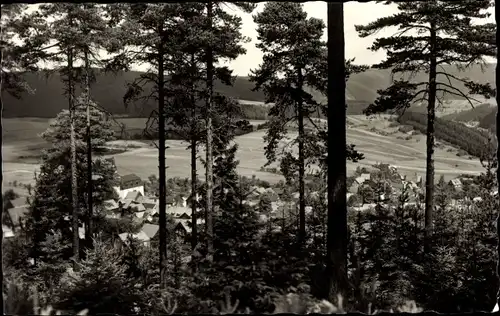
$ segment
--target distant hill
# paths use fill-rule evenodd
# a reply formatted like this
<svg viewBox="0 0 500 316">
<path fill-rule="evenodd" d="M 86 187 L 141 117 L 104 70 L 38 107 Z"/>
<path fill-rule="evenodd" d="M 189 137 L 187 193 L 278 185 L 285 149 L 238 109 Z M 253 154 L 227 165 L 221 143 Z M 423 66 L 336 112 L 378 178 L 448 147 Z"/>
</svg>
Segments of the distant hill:
<svg viewBox="0 0 500 316">
<path fill-rule="evenodd" d="M 480 122 L 484 118 L 492 113 L 493 105 L 489 103 L 484 103 L 474 107 L 475 108 L 460 112 L 447 115 L 442 117 L 443 119 L 452 120 L 459 122 Z"/>
<path fill-rule="evenodd" d="M 57 73 L 48 78 L 42 72 L 26 74 L 26 80 L 36 92 L 31 95 L 25 94 L 22 99 L 18 100 L 5 93 L 4 102 L 3 117 L 54 117 L 63 109 L 67 108 L 67 102 L 63 95 L 64 88 Z M 97 74 L 96 83 L 92 86 L 92 96 L 100 105 L 113 114 L 122 116 L 145 117 L 155 108 L 155 104 L 151 101 L 144 103 L 137 103 L 126 109 L 123 104 L 123 96 L 126 90 L 126 83 L 131 82 L 140 75 L 140 72 L 123 72 L 116 75 L 108 74 Z M 363 73 L 352 75 L 347 84 L 348 114 L 360 114 L 377 96 L 377 90 L 387 88 L 391 82 L 391 75 L 390 70 L 370 69 Z M 252 91 L 253 85 L 247 77 L 237 77 L 233 86 L 225 86 L 219 82 L 215 82 L 215 90 L 226 95 L 237 99 L 258 102 L 264 102 L 265 98 L 263 91 Z M 467 72 L 467 77 L 478 82 L 494 82 L 494 65 L 488 65 L 483 73 L 479 67 L 474 67 Z M 312 89 L 308 89 L 318 101 L 327 101 L 324 95 Z M 462 76 L 464 74 L 459 74 L 455 67 L 447 67 L 446 71 L 451 74 Z M 426 80 L 427 75 L 422 73 L 415 76 L 415 81 Z M 463 88 L 462 84 L 451 81 L 457 88 Z M 454 96 L 448 96 L 449 99 L 460 99 Z"/>
<path fill-rule="evenodd" d="M 486 129 L 488 129 L 492 131 L 496 131 L 496 120 L 497 108 L 495 107 L 496 108 L 492 108 L 489 113 L 482 118 L 479 122 L 479 127 Z"/>
</svg>

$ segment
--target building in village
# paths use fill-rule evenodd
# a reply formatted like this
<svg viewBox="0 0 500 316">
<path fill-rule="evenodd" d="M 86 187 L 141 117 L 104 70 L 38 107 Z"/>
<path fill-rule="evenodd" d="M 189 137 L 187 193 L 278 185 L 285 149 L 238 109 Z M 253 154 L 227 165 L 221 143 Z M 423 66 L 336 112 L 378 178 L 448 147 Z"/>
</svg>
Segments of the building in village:
<svg viewBox="0 0 500 316">
<path fill-rule="evenodd" d="M 119 186 L 114 187 L 115 190 L 120 198 L 122 199 L 126 198 L 126 197 L 129 192 L 133 192 L 135 191 L 139 192 L 144 196 L 145 192 L 144 191 L 144 183 L 141 179 L 141 178 L 134 174 L 129 174 L 120 177 L 120 181 Z"/>
</svg>

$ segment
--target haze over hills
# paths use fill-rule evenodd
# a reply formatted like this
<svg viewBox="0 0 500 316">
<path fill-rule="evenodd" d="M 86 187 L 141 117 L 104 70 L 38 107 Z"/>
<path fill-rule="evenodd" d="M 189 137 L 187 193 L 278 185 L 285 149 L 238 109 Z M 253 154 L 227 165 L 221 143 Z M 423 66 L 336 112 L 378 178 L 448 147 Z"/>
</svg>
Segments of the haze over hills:
<svg viewBox="0 0 500 316">
<path fill-rule="evenodd" d="M 7 94 L 4 95 L 4 101 L 3 117 L 54 117 L 63 109 L 67 108 L 67 101 L 63 95 L 64 87 L 57 72 L 48 78 L 41 72 L 26 74 L 26 80 L 35 91 L 33 95 L 25 94 L 22 99 L 18 100 Z M 96 82 L 92 87 L 92 93 L 94 98 L 100 105 L 113 114 L 136 117 L 147 117 L 155 106 L 154 102 L 137 103 L 127 108 L 123 105 L 123 97 L 126 91 L 126 83 L 131 82 L 140 75 L 140 72 L 123 72 L 116 75 L 102 73 L 97 75 Z M 388 87 L 392 81 L 390 70 L 370 69 L 363 73 L 352 75 L 347 84 L 347 99 L 349 105 L 363 108 L 376 99 L 378 90 Z M 236 77 L 235 81 L 233 86 L 227 86 L 216 81 L 215 90 L 235 99 L 257 102 L 264 102 L 265 96 L 262 91 L 252 91 L 254 84 L 250 82 L 248 77 Z M 447 73 L 461 77 L 466 77 L 481 83 L 494 83 L 494 76 L 495 64 L 488 64 L 483 72 L 479 66 L 472 67 L 465 73 L 461 73 L 453 66 L 444 67 Z M 326 102 L 326 98 L 319 91 L 309 90 L 318 101 Z M 426 81 L 428 76 L 424 73 L 417 73 L 412 81 Z M 463 84 L 451 78 L 453 85 L 460 89 L 464 89 Z M 446 99 L 461 99 L 461 97 L 448 95 Z M 437 80 L 447 80 L 442 74 Z M 356 114 L 361 111 L 355 110 Z M 145 91 L 149 90 L 146 86 Z"/>
</svg>

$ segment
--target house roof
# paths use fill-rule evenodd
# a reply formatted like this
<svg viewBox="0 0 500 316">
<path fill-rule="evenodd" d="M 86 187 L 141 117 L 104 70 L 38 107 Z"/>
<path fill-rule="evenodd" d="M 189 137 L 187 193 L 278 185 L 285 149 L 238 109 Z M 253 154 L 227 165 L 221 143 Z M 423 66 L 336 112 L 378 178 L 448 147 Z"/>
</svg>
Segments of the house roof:
<svg viewBox="0 0 500 316">
<path fill-rule="evenodd" d="M 135 174 L 128 174 L 120 177 L 120 182 L 124 183 L 125 182 L 135 181 L 138 180 L 142 181 L 140 177 L 139 177 Z"/>
<path fill-rule="evenodd" d="M 125 242 L 129 241 L 127 240 L 129 235 L 134 239 L 145 242 L 150 240 L 150 239 L 146 234 L 145 232 L 141 231 L 136 234 L 127 233 L 123 233 L 119 234 L 119 238 L 124 242 Z"/>
<path fill-rule="evenodd" d="M 190 216 L 192 215 L 192 209 L 188 207 L 176 206 L 174 207 L 167 207 L 166 212 L 168 214 L 170 214 L 174 216 L 175 217 L 180 216 L 184 213 L 185 213 Z"/>
<path fill-rule="evenodd" d="M 133 204 L 133 200 L 129 199 L 122 199 L 118 202 L 121 202 L 124 209 L 128 209 L 131 205 L 132 202 Z"/>
<path fill-rule="evenodd" d="M 462 184 L 460 180 L 461 179 L 455 178 L 457 179 L 452 179 L 451 182 L 454 186 L 461 186 Z"/>
<path fill-rule="evenodd" d="M 113 210 L 119 208 L 119 206 L 117 202 L 111 199 L 109 200 L 105 200 L 103 203 L 106 210 Z"/>
<path fill-rule="evenodd" d="M 190 226 L 189 225 L 189 220 L 183 219 L 174 219 L 176 229 L 180 227 L 184 229 L 187 233 L 191 233 L 192 230 Z"/>
<path fill-rule="evenodd" d="M 151 224 L 145 223 L 147 224 L 144 224 L 141 230 L 151 239 L 157 234 L 159 229 L 159 225 Z"/>
<path fill-rule="evenodd" d="M 131 191 L 130 193 L 129 191 L 125 197 L 125 199 L 131 199 L 137 201 L 138 198 L 142 196 L 141 192 L 137 191 Z"/>
<path fill-rule="evenodd" d="M 146 209 L 143 204 L 139 203 L 135 203 L 133 201 L 130 205 L 131 208 L 136 212 L 144 212 Z"/>
<path fill-rule="evenodd" d="M 12 208 L 8 209 L 8 213 L 13 225 L 16 226 L 20 225 L 20 220 L 25 217 L 29 213 L 29 209 L 25 207 L 14 207 L 16 208 Z"/>
</svg>

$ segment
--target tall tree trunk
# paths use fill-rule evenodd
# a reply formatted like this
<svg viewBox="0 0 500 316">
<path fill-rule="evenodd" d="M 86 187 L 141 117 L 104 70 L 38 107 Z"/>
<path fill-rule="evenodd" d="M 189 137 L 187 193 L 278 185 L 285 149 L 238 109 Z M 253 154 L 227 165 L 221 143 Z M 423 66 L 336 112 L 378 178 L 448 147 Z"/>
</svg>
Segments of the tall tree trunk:
<svg viewBox="0 0 500 316">
<path fill-rule="evenodd" d="M 500 53 L 497 47 L 497 54 L 496 77 L 496 100 L 497 104 L 496 125 L 497 151 L 497 164 L 500 160 L 500 99 L 498 91 L 500 91 Z M 500 202 L 498 205 L 499 209 L 498 210 L 497 223 L 496 223 L 498 243 L 497 246 L 497 263 L 496 272 L 498 280 L 499 288 L 497 295 L 497 303 L 495 307 L 498 312 L 498 307 L 500 300 Z M 495 21 L 497 26 L 496 31 L 496 43 L 500 43 L 500 32 L 498 26 L 500 19 L 500 1 L 495 0 Z M 496 174 L 497 178 L 497 192 L 500 192 L 500 167 L 497 166 Z M 496 196 L 499 198 L 500 194 Z"/>
<path fill-rule="evenodd" d="M 197 149 L 196 120 L 196 108 L 195 87 L 193 82 L 191 92 L 191 147 L 191 190 L 192 192 L 191 197 L 192 219 L 192 224 L 191 245 L 193 251 L 196 248 L 197 242 L 197 203 L 196 199 L 197 195 Z M 196 70 L 194 58 L 194 53 L 191 56 L 191 60 L 193 75 Z"/>
<path fill-rule="evenodd" d="M 70 120 L 70 139 L 71 161 L 71 177 L 72 199 L 72 219 L 73 241 L 74 270 L 78 270 L 79 252 L 79 236 L 78 213 L 79 211 L 77 166 L 76 147 L 75 123 L 74 94 L 73 71 L 73 50 L 70 48 L 68 52 L 68 96 Z"/>
<path fill-rule="evenodd" d="M 436 82 L 436 77 L 437 65 L 435 52 L 436 48 L 436 26 L 435 22 L 431 21 L 430 42 L 430 58 L 428 106 L 427 113 L 427 142 L 426 146 L 427 151 L 426 164 L 426 176 L 425 215 L 425 226 L 424 249 L 424 253 L 426 253 L 430 250 L 431 244 L 432 229 L 433 223 L 434 199 L 434 161 L 433 157 L 434 153 L 434 126 L 435 116 L 436 94 L 437 85 Z"/>
<path fill-rule="evenodd" d="M 1 242 L 0 247 L 0 258 L 3 258 L 3 250 L 1 245 L 3 245 L 3 214 L 4 210 L 2 208 L 2 215 L 0 215 L 0 242 Z M 3 118 L 3 75 L 4 74 L 0 73 L 0 114 Z M 3 289 L 3 264 L 0 264 L 0 281 Z M 1 305 L 2 315 L 5 315 L 4 302 L 3 297 L 1 301 Z M 0 52 L 0 61 L 3 61 L 3 48 Z M 0 183 L 3 183 L 3 174 L 4 173 L 0 172 Z M 3 133 L 0 134 L 0 143 L 4 144 L 3 143 Z M 3 157 L 3 150 L 0 145 L 0 157 Z M 0 35 L 3 39 L 3 30 L 0 30 Z M 2 68 L 0 71 L 4 72 Z M 3 205 L 4 200 L 1 204 Z M 35 248 L 36 250 L 36 245 Z"/>
<path fill-rule="evenodd" d="M 208 95 L 206 105 L 206 187 L 206 217 L 207 251 L 207 258 L 210 262 L 213 261 L 213 251 L 214 253 L 213 244 L 213 176 L 212 131 L 212 108 L 213 86 L 213 50 L 212 52 L 211 42 L 207 48 L 207 81 Z M 209 27 L 208 25 L 209 30 L 212 30 L 213 9 L 213 5 L 212 1 L 208 1 L 207 12 Z"/>
<path fill-rule="evenodd" d="M 162 44 L 160 43 L 158 50 L 158 113 L 159 135 L 159 152 L 158 156 L 159 162 L 159 232 L 160 276 L 160 284 L 161 288 L 166 288 L 167 268 L 167 232 L 166 209 L 166 181 L 165 132 L 165 107 L 164 85 L 165 81 L 164 74 L 164 57 Z M 158 33 L 161 34 L 163 30 Z"/>
<path fill-rule="evenodd" d="M 304 185 L 305 169 L 304 146 L 304 121 L 303 102 L 301 96 L 298 101 L 298 124 L 299 142 L 298 146 L 299 151 L 298 156 L 299 154 L 299 241 L 302 246 L 305 241 L 306 237 L 305 212 L 305 198 Z M 302 68 L 298 68 L 298 91 L 302 91 L 303 87 L 303 81 Z"/>
<path fill-rule="evenodd" d="M 92 158 L 91 135 L 90 105 L 90 88 L 89 69 L 90 67 L 89 62 L 88 53 L 86 50 L 84 55 L 85 61 L 85 91 L 87 110 L 87 174 L 87 184 L 88 188 L 87 197 L 88 209 L 85 228 L 85 236 L 87 247 L 91 248 L 93 244 L 92 239 L 92 226 L 93 208 L 92 167 Z"/>
<path fill-rule="evenodd" d="M 329 282 L 327 296 L 334 301 L 338 293 L 346 297 L 347 291 L 347 218 L 346 193 L 346 133 L 345 68 L 343 3 L 336 3 L 328 2 L 328 9 L 328 136 L 328 202 L 327 239 L 326 278 Z"/>
</svg>

